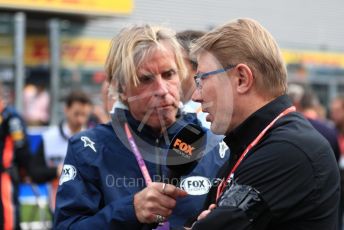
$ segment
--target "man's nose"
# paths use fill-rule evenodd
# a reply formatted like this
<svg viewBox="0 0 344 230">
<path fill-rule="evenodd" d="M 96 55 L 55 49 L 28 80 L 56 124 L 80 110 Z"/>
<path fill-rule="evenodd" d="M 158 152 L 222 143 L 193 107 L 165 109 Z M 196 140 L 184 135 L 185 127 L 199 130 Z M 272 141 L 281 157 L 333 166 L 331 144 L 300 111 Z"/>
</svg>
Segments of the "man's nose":
<svg viewBox="0 0 344 230">
<path fill-rule="evenodd" d="M 168 92 L 168 85 L 167 81 L 163 79 L 160 76 L 156 81 L 154 85 L 154 95 L 157 96 L 161 96 L 159 97 L 166 95 Z"/>
<path fill-rule="evenodd" d="M 201 91 L 199 88 L 196 88 L 193 93 L 192 95 L 192 99 L 193 101 L 201 103 L 202 102 L 202 98 Z"/>
<path fill-rule="evenodd" d="M 77 119 L 76 118 L 78 124 L 80 125 L 84 125 L 87 121 L 87 116 L 78 116 Z"/>
</svg>

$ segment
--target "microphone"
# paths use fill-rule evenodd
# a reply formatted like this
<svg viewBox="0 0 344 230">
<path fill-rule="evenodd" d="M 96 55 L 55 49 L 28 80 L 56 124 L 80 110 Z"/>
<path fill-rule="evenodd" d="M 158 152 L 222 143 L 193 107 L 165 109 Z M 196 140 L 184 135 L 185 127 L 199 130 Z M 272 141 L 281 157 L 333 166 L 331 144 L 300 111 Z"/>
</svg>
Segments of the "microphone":
<svg viewBox="0 0 344 230">
<path fill-rule="evenodd" d="M 206 145 L 206 133 L 201 127 L 194 124 L 187 124 L 174 136 L 170 145 L 167 152 L 166 159 L 166 166 L 170 169 L 169 178 L 170 183 L 178 187 L 180 183 L 180 177 L 189 173 L 197 166 L 198 161 L 203 155 Z"/>
</svg>

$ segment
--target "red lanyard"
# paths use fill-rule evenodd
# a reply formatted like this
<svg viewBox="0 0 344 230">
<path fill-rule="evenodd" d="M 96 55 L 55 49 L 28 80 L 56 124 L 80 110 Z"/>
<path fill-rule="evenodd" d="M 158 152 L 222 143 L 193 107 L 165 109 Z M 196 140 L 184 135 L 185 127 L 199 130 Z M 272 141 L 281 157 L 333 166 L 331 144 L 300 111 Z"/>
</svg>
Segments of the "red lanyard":
<svg viewBox="0 0 344 230">
<path fill-rule="evenodd" d="M 262 138 L 269 129 L 274 125 L 277 120 L 291 112 L 297 111 L 296 110 L 295 106 L 291 106 L 278 115 L 269 125 L 265 127 L 263 131 L 251 142 L 241 155 L 239 159 L 236 163 L 227 177 L 226 180 L 222 180 L 222 181 L 218 187 L 217 190 L 216 198 L 216 202 L 217 202 L 219 198 L 224 191 L 224 190 L 228 183 L 229 183 L 233 180 L 234 176 L 234 173 L 240 164 L 247 154 Z"/>
</svg>

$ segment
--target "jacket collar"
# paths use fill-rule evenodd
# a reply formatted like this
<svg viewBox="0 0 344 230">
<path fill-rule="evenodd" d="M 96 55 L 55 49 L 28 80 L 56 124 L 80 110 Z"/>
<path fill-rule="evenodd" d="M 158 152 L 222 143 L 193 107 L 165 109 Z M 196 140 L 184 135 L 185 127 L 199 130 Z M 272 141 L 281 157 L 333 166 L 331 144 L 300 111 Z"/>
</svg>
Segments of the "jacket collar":
<svg viewBox="0 0 344 230">
<path fill-rule="evenodd" d="M 173 137 L 187 124 L 193 124 L 200 125 L 200 122 L 197 117 L 196 113 L 185 113 L 179 109 L 177 115 L 177 119 L 175 123 L 168 127 L 165 133 L 157 135 L 150 126 L 144 124 L 140 121 L 136 120 L 131 114 L 127 106 L 119 101 L 114 104 L 114 113 L 117 118 L 121 123 L 128 122 L 131 128 L 135 133 L 137 135 L 148 143 L 152 143 L 152 141 L 159 141 L 160 146 L 162 141 L 165 145 L 169 145 L 168 140 L 172 140 Z"/>
<path fill-rule="evenodd" d="M 265 127 L 269 125 L 270 122 L 288 107 L 293 106 L 289 99 L 287 95 L 283 95 L 276 98 L 267 104 L 262 107 L 252 114 L 242 123 L 225 137 L 224 140 L 231 150 L 231 154 L 232 153 L 236 155 L 240 155 L 245 149 L 259 134 Z"/>
</svg>

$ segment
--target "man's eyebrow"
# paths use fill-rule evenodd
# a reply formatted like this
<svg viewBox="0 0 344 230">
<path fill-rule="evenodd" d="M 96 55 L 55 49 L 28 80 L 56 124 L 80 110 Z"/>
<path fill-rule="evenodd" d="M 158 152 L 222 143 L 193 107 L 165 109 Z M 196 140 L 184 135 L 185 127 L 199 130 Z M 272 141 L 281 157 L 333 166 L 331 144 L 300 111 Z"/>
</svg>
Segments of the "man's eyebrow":
<svg viewBox="0 0 344 230">
<path fill-rule="evenodd" d="M 139 79 L 141 77 L 154 77 L 154 74 L 153 74 L 149 72 L 142 72 L 144 73 L 139 73 L 138 75 Z"/>
<path fill-rule="evenodd" d="M 176 69 L 175 68 L 171 68 L 169 69 L 168 69 L 162 72 L 163 73 L 164 73 L 172 71 L 176 71 Z"/>
</svg>

